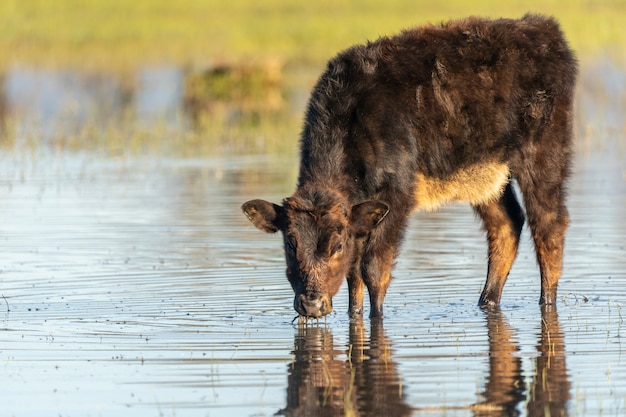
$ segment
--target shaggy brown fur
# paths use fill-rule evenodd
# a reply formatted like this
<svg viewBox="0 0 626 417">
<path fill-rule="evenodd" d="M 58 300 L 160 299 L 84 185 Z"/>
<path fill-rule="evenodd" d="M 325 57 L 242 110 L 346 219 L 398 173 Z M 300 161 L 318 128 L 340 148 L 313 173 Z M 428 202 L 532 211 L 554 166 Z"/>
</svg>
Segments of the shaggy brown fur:
<svg viewBox="0 0 626 417">
<path fill-rule="evenodd" d="M 482 219 L 488 237 L 489 255 L 488 276 L 479 304 L 496 305 L 516 254 L 524 215 L 511 187 L 512 178 L 519 184 L 536 249 L 541 277 L 541 303 L 554 304 L 561 268 L 564 236 L 568 221 L 564 184 L 569 171 L 572 149 L 572 107 L 577 63 L 554 19 L 529 14 L 520 20 L 470 18 L 437 26 L 422 27 L 348 49 L 332 59 L 312 92 L 301 138 L 300 172 L 296 192 L 279 206 L 259 199 L 244 203 L 243 211 L 257 227 L 268 232 L 283 231 L 287 264 L 287 275 L 295 292 L 294 308 L 302 315 L 316 318 L 332 311 L 331 299 L 346 276 L 350 287 L 350 314 L 361 314 L 364 286 L 368 289 L 372 316 L 381 316 L 384 297 L 391 278 L 391 271 L 410 213 L 417 208 L 432 209 L 448 201 L 468 200 Z"/>
</svg>

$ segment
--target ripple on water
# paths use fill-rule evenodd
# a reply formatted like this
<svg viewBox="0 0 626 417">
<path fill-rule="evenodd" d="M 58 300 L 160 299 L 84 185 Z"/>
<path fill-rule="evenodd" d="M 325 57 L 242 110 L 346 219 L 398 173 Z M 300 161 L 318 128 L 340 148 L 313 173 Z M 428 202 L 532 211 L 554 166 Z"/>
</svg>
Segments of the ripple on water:
<svg viewBox="0 0 626 417">
<path fill-rule="evenodd" d="M 0 349 L 5 383 L 0 398 L 4 409 L 17 415 L 33 415 L 45 410 L 68 414 L 86 414 L 96 409 L 112 413 L 132 409 L 133 415 L 182 414 L 199 410 L 213 414 L 244 415 L 305 414 L 323 403 L 331 410 L 358 410 L 364 415 L 533 415 L 534 408 L 573 415 L 617 414 L 626 404 L 626 374 L 622 352 L 624 329 L 626 222 L 621 209 L 626 203 L 623 160 L 601 164 L 588 158 L 578 164 L 572 181 L 569 206 L 571 219 L 557 315 L 538 309 L 539 277 L 529 233 L 524 231 L 520 252 L 503 293 L 501 311 L 487 312 L 475 307 L 486 275 L 486 247 L 480 225 L 468 207 L 451 205 L 435 213 L 421 213 L 413 216 L 387 298 L 384 324 L 347 320 L 347 289 L 345 284 L 333 301 L 335 312 L 324 320 L 301 328 L 293 323 L 293 295 L 285 276 L 280 236 L 265 235 L 250 226 L 239 210 L 240 203 L 253 196 L 278 201 L 292 189 L 293 161 L 257 158 L 145 162 L 109 161 L 76 154 L 47 166 L 41 163 L 15 175 L 18 166 L 3 163 L 0 214 L 0 329 Z"/>
</svg>

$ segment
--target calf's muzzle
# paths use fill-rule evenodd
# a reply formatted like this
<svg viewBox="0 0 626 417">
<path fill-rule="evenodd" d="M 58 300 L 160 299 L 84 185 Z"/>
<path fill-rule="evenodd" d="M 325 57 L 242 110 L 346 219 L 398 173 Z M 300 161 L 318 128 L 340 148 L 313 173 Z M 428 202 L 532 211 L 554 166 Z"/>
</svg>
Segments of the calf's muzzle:
<svg viewBox="0 0 626 417">
<path fill-rule="evenodd" d="M 308 296 L 304 294 L 296 294 L 294 301 L 294 309 L 302 316 L 316 318 L 324 316 L 328 314 L 332 311 L 332 302 L 330 297 L 326 295 L 318 295 Z"/>
</svg>

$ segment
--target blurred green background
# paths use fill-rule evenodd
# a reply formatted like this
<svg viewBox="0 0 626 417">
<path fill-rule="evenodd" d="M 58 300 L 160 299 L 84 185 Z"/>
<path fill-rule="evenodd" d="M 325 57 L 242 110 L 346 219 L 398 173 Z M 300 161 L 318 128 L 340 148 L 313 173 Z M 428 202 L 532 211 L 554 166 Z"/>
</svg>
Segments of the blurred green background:
<svg viewBox="0 0 626 417">
<path fill-rule="evenodd" d="M 451 0 L 434 2 L 430 0 L 319 0 L 311 1 L 289 0 L 132 0 L 4 0 L 0 5 L 0 63 L 5 66 L 17 61 L 36 64 L 90 66 L 122 69 L 157 61 L 203 64 L 212 60 L 225 60 L 279 58 L 291 64 L 307 64 L 320 65 L 338 50 L 357 42 L 395 33 L 402 28 L 471 15 L 481 15 L 493 17 L 519 17 L 529 11 L 553 15 L 560 21 L 572 45 L 583 57 L 607 51 L 623 58 L 626 35 L 626 0 Z"/>
<path fill-rule="evenodd" d="M 131 101 L 136 89 L 138 71 L 149 66 L 169 66 L 181 69 L 183 76 L 181 113 L 191 122 L 173 129 L 165 123 L 136 124 L 133 112 L 122 108 L 113 121 L 94 123 L 81 123 L 78 129 L 59 132 L 55 143 L 65 146 L 84 146 L 86 134 L 90 144 L 113 146 L 116 150 L 129 148 L 144 149 L 150 144 L 167 142 L 166 151 L 188 149 L 193 153 L 229 149 L 255 149 L 261 152 L 286 150 L 292 153 L 307 93 L 328 59 L 350 45 L 397 33 L 400 29 L 474 15 L 493 17 L 520 17 L 528 12 L 547 14 L 557 18 L 583 66 L 598 60 L 609 60 L 624 69 L 626 64 L 626 0 L 454 0 L 434 2 L 430 0 L 322 0 L 310 1 L 288 0 L 132 0 L 3 0 L 0 4 L 0 77 L 27 68 L 106 74 L 116 78 L 123 97 Z M 6 143 L 14 143 L 20 116 L 10 109 L 5 112 L 2 133 Z M 31 142 L 39 142 L 35 131 L 29 135 Z"/>
</svg>

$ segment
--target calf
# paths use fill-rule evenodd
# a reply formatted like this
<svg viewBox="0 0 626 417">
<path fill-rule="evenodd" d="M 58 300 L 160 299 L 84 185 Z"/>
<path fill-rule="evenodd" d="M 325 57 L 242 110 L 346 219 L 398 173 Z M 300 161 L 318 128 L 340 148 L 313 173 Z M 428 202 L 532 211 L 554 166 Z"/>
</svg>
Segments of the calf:
<svg viewBox="0 0 626 417">
<path fill-rule="evenodd" d="M 372 317 L 383 316 L 383 302 L 391 277 L 391 269 L 412 210 L 432 210 L 447 202 L 468 201 L 482 220 L 488 239 L 488 274 L 479 305 L 497 305 L 516 254 L 525 217 L 510 182 L 515 178 L 521 190 L 541 275 L 540 304 L 555 304 L 557 285 L 561 273 L 564 236 L 568 221 L 564 184 L 569 172 L 572 150 L 572 106 L 577 64 L 555 20 L 531 14 L 518 20 L 469 18 L 436 26 L 425 26 L 351 48 L 334 57 L 312 91 L 300 140 L 301 154 L 298 184 L 294 194 L 278 205 L 262 200 L 251 200 L 241 207 L 254 226 L 268 233 L 282 231 L 287 264 L 287 276 L 295 293 L 294 308 L 302 317 L 321 317 L 332 311 L 331 300 L 346 277 L 349 285 L 349 314 L 362 314 L 364 287 L 368 289 Z"/>
</svg>

